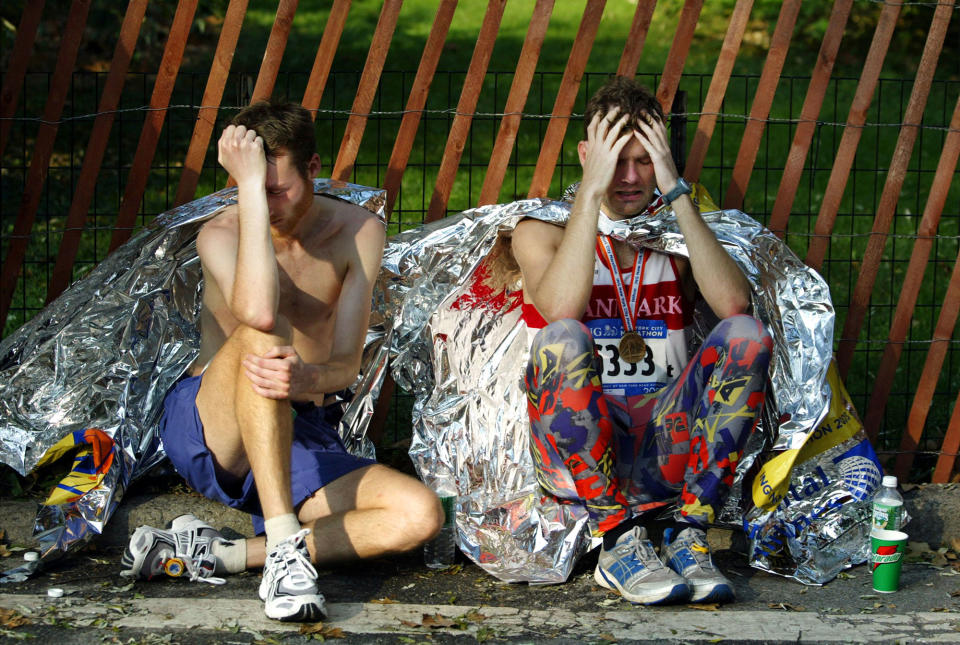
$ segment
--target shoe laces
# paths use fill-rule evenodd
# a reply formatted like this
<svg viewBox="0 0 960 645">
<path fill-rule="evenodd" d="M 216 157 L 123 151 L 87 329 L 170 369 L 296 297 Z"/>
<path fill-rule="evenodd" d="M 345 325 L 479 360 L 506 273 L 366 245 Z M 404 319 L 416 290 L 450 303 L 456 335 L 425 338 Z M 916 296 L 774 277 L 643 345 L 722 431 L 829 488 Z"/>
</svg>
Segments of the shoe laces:
<svg viewBox="0 0 960 645">
<path fill-rule="evenodd" d="M 694 559 L 699 567 L 707 569 L 715 569 L 708 545 L 699 532 L 692 531 L 688 533 L 679 546 L 682 549 L 686 549 Z"/>
<path fill-rule="evenodd" d="M 300 548 L 304 541 L 306 536 L 310 533 L 310 529 L 305 528 L 278 543 L 270 554 L 270 558 L 284 571 L 300 569 L 314 578 L 318 577 L 317 572 L 310 561 L 306 548 Z"/>
<path fill-rule="evenodd" d="M 651 542 L 647 539 L 640 539 L 636 537 L 632 537 L 630 541 L 620 547 L 624 553 L 630 553 L 643 564 L 646 569 L 653 570 L 663 568 L 663 564 L 656 552 Z"/>
</svg>

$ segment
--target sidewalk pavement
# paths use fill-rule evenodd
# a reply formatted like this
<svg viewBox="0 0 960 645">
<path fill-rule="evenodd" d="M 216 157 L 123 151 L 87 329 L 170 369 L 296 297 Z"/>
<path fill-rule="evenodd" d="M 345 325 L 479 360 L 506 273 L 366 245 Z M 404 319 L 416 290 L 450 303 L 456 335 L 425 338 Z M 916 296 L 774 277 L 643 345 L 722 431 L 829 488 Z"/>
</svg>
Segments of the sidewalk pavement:
<svg viewBox="0 0 960 645">
<path fill-rule="evenodd" d="M 64 645 L 116 638 L 123 642 L 307 642 L 317 636 L 347 643 L 395 643 L 489 641 L 582 643 L 639 642 L 960 642 L 960 567 L 952 566 L 960 545 L 960 485 L 926 486 L 907 489 L 904 500 L 913 519 L 906 528 L 912 542 L 925 542 L 904 567 L 900 591 L 887 595 L 874 593 L 867 565 L 856 566 L 823 587 L 808 586 L 748 567 L 745 557 L 732 549 L 731 531 L 712 530 L 709 535 L 717 563 L 735 584 L 738 602 L 721 606 L 674 605 L 654 608 L 633 606 L 593 582 L 594 553 L 581 558 L 567 584 L 542 586 L 501 583 L 464 559 L 450 571 L 428 571 L 417 553 L 319 570 L 319 584 L 328 601 L 329 619 L 321 626 L 302 627 L 266 620 L 257 596 L 258 572 L 229 577 L 227 584 L 218 587 L 176 579 L 134 583 L 120 576 L 120 555 L 130 532 L 142 523 L 161 526 L 178 514 L 191 511 L 220 529 L 250 534 L 247 517 L 191 494 L 176 493 L 126 498 L 102 537 L 25 583 L 0 585 L 0 641 L 31 635 Z M 34 511 L 32 503 L 0 501 L 0 525 L 13 545 L 27 544 Z M 22 561 L 19 552 L 0 560 L 0 568 L 8 569 Z M 66 595 L 56 600 L 46 596 L 51 587 L 63 589 Z"/>
</svg>

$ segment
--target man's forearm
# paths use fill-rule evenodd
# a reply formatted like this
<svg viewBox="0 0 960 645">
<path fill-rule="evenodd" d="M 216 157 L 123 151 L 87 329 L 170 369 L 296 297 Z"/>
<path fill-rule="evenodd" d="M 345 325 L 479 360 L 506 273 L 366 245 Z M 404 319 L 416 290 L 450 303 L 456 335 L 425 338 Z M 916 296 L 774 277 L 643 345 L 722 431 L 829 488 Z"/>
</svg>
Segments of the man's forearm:
<svg viewBox="0 0 960 645">
<path fill-rule="evenodd" d="M 704 220 L 688 195 L 684 195 L 673 202 L 674 211 L 688 249 L 690 265 L 694 278 L 701 293 L 715 314 L 722 318 L 746 312 L 750 305 L 750 287 L 745 275 L 733 259 L 722 246 Z"/>
<path fill-rule="evenodd" d="M 279 279 L 275 253 L 270 228 L 266 196 L 262 184 L 238 185 L 238 208 L 239 230 L 236 270 L 236 278 L 233 291 L 232 310 L 239 320 L 255 328 L 269 332 L 274 326 L 279 303 Z"/>
</svg>

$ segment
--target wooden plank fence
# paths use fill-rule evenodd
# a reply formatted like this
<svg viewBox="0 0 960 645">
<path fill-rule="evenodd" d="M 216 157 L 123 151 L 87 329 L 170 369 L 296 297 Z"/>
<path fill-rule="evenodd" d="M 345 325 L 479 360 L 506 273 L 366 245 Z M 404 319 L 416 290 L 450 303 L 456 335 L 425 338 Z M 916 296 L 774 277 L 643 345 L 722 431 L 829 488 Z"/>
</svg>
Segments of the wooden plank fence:
<svg viewBox="0 0 960 645">
<path fill-rule="evenodd" d="M 835 303 L 845 315 L 835 343 L 841 373 L 846 378 L 859 351 L 872 381 L 862 386 L 865 427 L 876 441 L 881 427 L 889 469 L 901 478 L 945 482 L 955 477 L 960 439 L 960 343 L 956 326 L 960 305 L 960 254 L 948 264 L 953 271 L 944 286 L 945 262 L 931 263 L 931 256 L 957 246 L 960 121 L 960 80 L 941 84 L 946 104 L 956 101 L 947 125 L 931 126 L 925 120 L 939 64 L 956 67 L 959 58 L 956 4 L 835 0 L 813 68 L 803 71 L 809 81 L 798 118 L 791 118 L 792 142 L 783 152 L 768 227 L 805 248 L 805 261 L 821 271 L 838 239 L 859 235 L 835 231 L 849 194 L 864 136 L 883 104 L 876 94 L 906 4 L 927 7 L 930 24 L 892 152 L 877 152 L 876 180 L 883 187 L 861 257 L 849 257 L 848 277 L 858 274 L 847 299 Z M 511 71 L 510 91 L 497 109 L 499 124 L 485 157 L 482 187 L 472 206 L 500 201 L 524 120 L 534 116 L 546 120 L 530 181 L 513 192 L 533 197 L 556 195 L 557 171 L 566 142 L 578 138 L 576 106 L 587 94 L 583 78 L 607 8 L 605 0 L 586 0 L 577 31 L 550 31 L 556 0 L 529 2 L 530 18 L 518 60 L 491 62 L 508 0 L 490 0 L 481 12 L 476 3 L 436 0 L 435 16 L 400 115 L 379 113 L 376 107 L 403 5 L 402 0 L 384 0 L 357 84 L 330 175 L 347 181 L 355 177 L 368 140 L 367 128 L 393 129 L 391 153 L 379 183 L 387 189 L 387 214 L 392 217 L 410 168 L 433 168 L 420 190 L 430 198 L 422 219 L 431 221 L 449 214 L 452 189 L 468 174 L 461 165 L 493 66 Z M 42 0 L 25 3 L 6 62 L 0 99 L 0 152 L 6 173 L 16 154 L 26 169 L 20 189 L 12 196 L 7 182 L 0 212 L 3 247 L 0 320 L 6 321 L 17 296 L 25 312 L 24 273 L 55 149 L 63 134 L 64 112 L 90 12 L 91 0 L 74 0 L 66 16 L 52 16 Z M 150 0 L 128 1 L 77 178 L 71 176 L 69 207 L 47 257 L 45 301 L 55 299 L 75 276 L 78 249 L 90 223 L 89 215 Z M 173 14 L 132 159 L 120 161 L 119 202 L 108 245 L 111 250 L 128 239 L 141 215 L 187 47 L 196 30 L 197 0 L 179 0 Z M 655 0 L 638 0 L 617 68 L 591 73 L 655 74 L 657 99 L 670 112 L 683 85 L 688 54 L 695 46 L 704 0 L 686 0 L 679 12 L 659 11 Z M 728 182 L 718 204 L 741 209 L 751 192 L 766 131 L 781 119 L 771 116 L 786 78 L 784 71 L 797 32 L 802 0 L 784 0 L 769 41 L 761 74 L 740 117 L 735 163 L 719 173 Z M 189 105 L 194 123 L 185 157 L 172 169 L 177 181 L 174 206 L 195 198 L 203 171 L 215 162 L 214 138 L 235 54 L 242 45 L 249 0 L 229 0 L 199 105 Z M 705 96 L 696 109 L 673 115 L 695 125 L 690 147 L 683 151 L 687 179 L 700 180 L 710 167 L 731 86 L 756 2 L 736 0 Z M 476 38 L 439 159 L 412 159 L 418 136 L 427 137 L 425 117 L 453 20 L 460 10 L 476 15 Z M 852 12 L 873 16 L 873 37 L 862 63 L 846 121 L 832 126 L 841 133 L 838 145 L 828 146 L 821 135 L 823 111 Z M 336 54 L 359 9 L 348 0 L 333 0 L 301 102 L 315 112 L 326 106 Z M 273 95 L 285 53 L 299 17 L 313 9 L 292 0 L 280 0 L 249 101 Z M 39 124 L 24 96 L 30 60 L 43 19 L 60 24 L 59 50 Z M 542 49 L 550 34 L 568 47 L 567 62 L 555 94 L 539 96 L 550 108 L 533 116 L 528 108 Z M 826 144 L 830 177 L 819 195 L 816 217 L 796 216 L 797 193 L 808 184 Z M 907 369 L 907 417 L 903 427 L 892 427 L 885 415 L 906 354 L 924 363 L 920 375 Z M 936 135 L 944 137 L 930 185 L 909 178 L 918 140 Z M 658 20 L 676 20 L 668 55 L 656 69 L 642 55 L 652 25 Z M 890 320 L 879 332 L 870 320 L 878 280 L 900 282 Z M 924 208 L 915 232 L 904 234 L 897 226 L 905 193 L 922 190 Z M 933 334 L 916 331 L 919 293 L 933 279 L 937 301 L 923 306 Z M 883 260 L 904 236 L 912 247 L 905 267 Z M 18 154 L 7 147 L 18 129 L 23 148 Z"/>
</svg>

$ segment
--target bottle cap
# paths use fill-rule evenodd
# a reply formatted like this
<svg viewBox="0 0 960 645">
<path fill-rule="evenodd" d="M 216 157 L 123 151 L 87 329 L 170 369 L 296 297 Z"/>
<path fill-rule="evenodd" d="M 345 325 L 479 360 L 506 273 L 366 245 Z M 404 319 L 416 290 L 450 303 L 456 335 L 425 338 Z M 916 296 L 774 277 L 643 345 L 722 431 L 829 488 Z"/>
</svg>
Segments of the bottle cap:
<svg viewBox="0 0 960 645">
<path fill-rule="evenodd" d="M 64 594 L 64 590 L 61 588 L 48 588 L 47 593 L 48 597 L 53 598 L 61 598 Z"/>
<path fill-rule="evenodd" d="M 887 475 L 883 477 L 882 484 L 884 487 L 888 487 L 897 488 L 897 476 Z"/>
<path fill-rule="evenodd" d="M 35 551 L 26 551 L 23 555 L 23 560 L 30 562 L 37 561 L 39 558 L 39 553 Z"/>
</svg>

